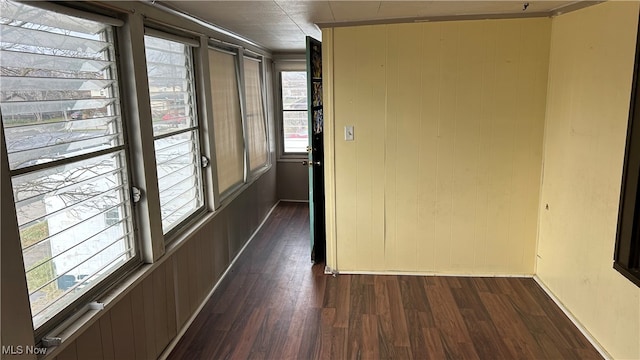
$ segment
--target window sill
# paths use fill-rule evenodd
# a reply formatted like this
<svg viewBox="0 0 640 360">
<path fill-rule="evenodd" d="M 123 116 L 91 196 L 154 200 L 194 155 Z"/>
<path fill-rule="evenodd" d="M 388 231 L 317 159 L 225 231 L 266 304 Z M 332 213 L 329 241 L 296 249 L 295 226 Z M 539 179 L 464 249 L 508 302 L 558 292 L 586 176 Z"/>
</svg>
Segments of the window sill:
<svg viewBox="0 0 640 360">
<path fill-rule="evenodd" d="M 257 169 L 247 177 L 247 181 L 244 183 L 240 183 L 234 186 L 223 195 L 220 200 L 218 208 L 215 209 L 215 212 L 218 212 L 231 202 L 262 176 L 271 170 L 273 165 L 271 163 L 261 168 Z"/>
</svg>

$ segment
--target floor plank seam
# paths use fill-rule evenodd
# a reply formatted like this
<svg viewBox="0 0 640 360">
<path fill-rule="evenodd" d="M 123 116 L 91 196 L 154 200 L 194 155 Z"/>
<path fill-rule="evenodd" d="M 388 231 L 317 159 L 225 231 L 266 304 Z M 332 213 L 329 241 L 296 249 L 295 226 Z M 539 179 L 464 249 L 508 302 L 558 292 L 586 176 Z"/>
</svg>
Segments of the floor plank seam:
<svg viewBox="0 0 640 360">
<path fill-rule="evenodd" d="M 591 344 L 598 352 L 604 359 L 609 360 L 614 359 L 595 338 L 582 324 L 566 307 L 555 295 L 537 275 L 533 275 L 533 279 L 540 287 L 568 318 L 573 324 Z"/>
<path fill-rule="evenodd" d="M 176 346 L 205 306 L 233 267 L 236 262 L 244 252 L 245 250 L 260 231 L 265 224 L 270 218 L 275 209 L 277 208 L 281 201 L 278 200 L 269 211 L 261 223 L 246 242 L 224 272 L 220 277 L 211 290 L 203 300 L 199 306 L 184 324 L 176 336 L 167 346 L 163 351 L 158 358 L 158 360 L 165 360 L 169 357 Z"/>
</svg>

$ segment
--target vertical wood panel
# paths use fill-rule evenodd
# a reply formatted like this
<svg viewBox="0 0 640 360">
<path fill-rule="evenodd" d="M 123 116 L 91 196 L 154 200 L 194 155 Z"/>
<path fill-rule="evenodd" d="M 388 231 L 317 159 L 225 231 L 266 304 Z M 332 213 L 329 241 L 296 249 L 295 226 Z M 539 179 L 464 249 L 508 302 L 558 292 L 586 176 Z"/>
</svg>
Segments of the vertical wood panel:
<svg viewBox="0 0 640 360">
<path fill-rule="evenodd" d="M 358 31 L 353 28 L 336 28 L 335 33 L 335 73 L 333 77 L 335 81 L 335 150 L 335 160 L 336 172 L 340 171 L 340 176 L 336 176 L 336 192 L 335 196 L 337 225 L 336 231 L 337 243 L 337 263 L 341 266 L 355 266 L 354 261 L 358 261 L 358 239 L 356 229 L 356 215 L 354 210 L 357 204 L 356 189 L 356 147 L 355 142 L 345 142 L 342 133 L 345 125 L 353 125 L 359 115 L 355 102 L 359 90 L 357 86 L 358 62 L 359 57 L 357 52 L 360 39 Z M 354 129 L 356 139 L 360 138 L 359 127 Z"/>
<path fill-rule="evenodd" d="M 457 106 L 463 106 L 457 103 L 457 96 L 459 76 L 458 52 L 459 24 L 455 23 L 450 25 L 441 23 L 440 30 L 440 42 L 439 47 L 433 50 L 440 56 L 439 71 L 439 90 L 440 114 L 437 124 L 437 154 L 436 163 L 431 165 L 432 171 L 436 171 L 436 211 L 435 215 L 436 227 L 436 245 L 435 249 L 436 255 L 435 269 L 447 269 L 451 263 L 452 251 L 451 237 L 453 224 L 453 204 L 454 182 L 453 173 L 455 162 L 454 156 L 455 144 L 455 115 L 457 111 Z"/>
<path fill-rule="evenodd" d="M 388 28 L 386 32 L 384 42 L 388 56 L 382 59 L 387 70 L 385 79 L 386 95 L 386 107 L 384 117 L 380 119 L 376 118 L 369 120 L 374 122 L 374 127 L 376 122 L 384 124 L 385 131 L 384 148 L 385 152 L 384 157 L 376 160 L 384 162 L 385 178 L 383 193 L 384 200 L 383 207 L 385 228 L 384 237 L 384 269 L 393 268 L 398 260 L 398 254 L 397 247 L 399 242 L 397 238 L 398 220 L 396 216 L 399 210 L 397 200 L 398 181 L 396 168 L 399 160 L 397 127 L 400 107 L 399 98 L 400 87 L 397 80 L 399 72 L 399 59 L 397 55 L 399 48 L 397 31 L 396 27 Z M 356 162 L 367 155 L 360 155 Z M 367 246 L 363 243 L 362 247 Z"/>
<path fill-rule="evenodd" d="M 99 322 L 96 322 L 75 340 L 78 359 L 91 359 L 100 360 L 104 358 L 103 353 L 103 347 L 101 330 Z"/>
<path fill-rule="evenodd" d="M 103 359 L 108 360 L 115 360 L 114 345 L 112 334 L 112 327 L 111 320 L 110 316 L 105 315 L 99 319 L 100 332 L 102 340 Z"/>
<path fill-rule="evenodd" d="M 379 46 L 380 39 L 385 36 L 385 28 L 374 29 L 370 31 L 359 33 L 359 40 L 356 57 L 367 60 L 358 65 L 356 82 L 358 95 L 355 99 L 356 108 L 355 117 L 350 120 L 354 125 L 356 154 L 360 160 L 364 154 L 372 154 L 364 160 L 356 162 L 355 166 L 357 182 L 356 186 L 355 223 L 358 242 L 358 251 L 361 255 L 359 264 L 368 268 L 382 268 L 383 263 L 374 260 L 384 255 L 384 213 L 381 206 L 384 201 L 384 190 L 383 163 L 378 160 L 380 156 L 384 155 L 384 125 L 378 120 L 383 119 L 385 108 L 385 100 L 386 90 L 384 86 L 387 68 L 384 66 L 385 46 Z"/>
<path fill-rule="evenodd" d="M 419 105 L 423 96 L 422 92 L 423 86 L 421 81 L 422 53 L 421 44 L 416 45 L 413 40 L 413 32 L 422 28 L 404 24 L 398 27 L 396 34 L 392 41 L 399 45 L 396 54 L 398 59 L 397 66 L 398 70 L 397 77 L 398 90 L 396 128 L 396 146 L 398 154 L 396 165 L 396 194 L 395 201 L 398 211 L 394 214 L 387 214 L 396 218 L 396 237 L 397 243 L 396 252 L 397 258 L 394 262 L 392 269 L 397 270 L 417 270 L 421 268 L 417 250 L 418 235 L 420 231 L 418 219 L 418 188 L 419 158 L 420 130 L 422 123 L 422 109 Z"/>
<path fill-rule="evenodd" d="M 226 269 L 226 264 L 230 263 L 227 235 L 227 225 L 225 220 L 226 216 L 226 213 L 220 213 L 214 220 L 212 225 L 213 227 L 213 233 L 212 246 L 213 256 L 212 260 L 213 264 L 214 278 L 216 282 Z"/>
<path fill-rule="evenodd" d="M 165 270 L 167 263 L 165 262 L 157 268 L 151 276 L 152 280 L 153 308 L 154 312 L 153 325 L 155 332 L 155 351 L 156 356 L 160 354 L 167 344 L 169 339 L 168 332 L 168 324 L 167 303 L 168 299 L 166 297 L 167 294 L 165 282 L 166 282 Z"/>
<path fill-rule="evenodd" d="M 175 253 L 173 257 L 176 276 L 176 300 L 178 319 L 178 324 L 185 324 L 191 313 L 190 308 L 191 306 L 190 301 L 189 280 L 188 263 L 189 261 L 187 247 L 182 247 L 179 251 Z"/>
<path fill-rule="evenodd" d="M 146 348 L 146 352 L 149 358 L 155 358 L 158 354 L 156 348 L 156 339 L 155 332 L 156 334 L 155 313 L 153 285 L 153 276 L 151 275 L 146 278 L 141 284 L 143 293 L 144 311 L 146 338 L 145 344 Z"/>
<path fill-rule="evenodd" d="M 68 346 L 58 355 L 57 355 L 56 359 L 61 360 L 80 360 L 83 358 L 79 358 L 77 352 L 76 342 L 74 342 Z"/>
<path fill-rule="evenodd" d="M 147 352 L 147 342 L 148 334 L 146 327 L 145 308 L 144 300 L 143 285 L 139 284 L 130 292 L 133 327 L 136 359 L 140 360 L 149 358 L 150 356 Z"/>
<path fill-rule="evenodd" d="M 200 291 L 199 288 L 198 275 L 199 277 L 198 268 L 198 264 L 196 263 L 197 253 L 196 242 L 195 240 L 187 244 L 187 251 L 188 261 L 184 265 L 188 271 L 188 279 L 189 305 L 190 305 L 189 312 L 193 312 L 199 304 L 198 300 Z"/>
<path fill-rule="evenodd" d="M 130 296 L 124 296 L 109 312 L 109 314 L 111 319 L 114 353 L 116 359 L 135 359 L 135 343 L 133 323 L 131 301 Z"/>
<path fill-rule="evenodd" d="M 452 215 L 454 222 L 451 234 L 451 246 L 452 250 L 451 265 L 452 270 L 463 270 L 471 264 L 476 264 L 476 256 L 477 248 L 473 224 L 475 223 L 475 210 L 473 206 L 476 200 L 476 185 L 478 181 L 478 159 L 480 155 L 478 148 L 483 139 L 478 134 L 479 115 L 483 106 L 481 95 L 485 81 L 482 65 L 486 60 L 486 53 L 493 47 L 486 36 L 487 22 L 477 25 L 470 22 L 462 22 L 459 26 L 459 37 L 457 41 L 458 53 L 458 67 L 459 78 L 457 89 L 455 122 L 454 175 L 454 191 L 452 199 Z"/>
<path fill-rule="evenodd" d="M 440 63 L 440 54 L 432 49 L 438 49 L 440 42 L 439 24 L 423 24 L 420 30 L 420 51 L 422 62 L 420 69 L 421 84 L 430 84 L 434 86 L 423 86 L 420 102 L 422 112 L 419 134 L 421 141 L 417 151 L 419 155 L 418 170 L 418 179 L 420 186 L 418 194 L 418 219 L 420 226 L 420 232 L 417 249 L 420 267 L 428 271 L 434 271 L 437 254 L 435 250 L 438 240 L 436 229 L 437 173 L 431 166 L 437 162 L 437 155 L 438 123 L 440 115 L 440 79 L 439 75 Z"/>
<path fill-rule="evenodd" d="M 168 261 L 164 263 L 165 289 L 165 294 L 163 295 L 166 299 L 167 332 L 167 343 L 176 336 L 177 332 L 176 315 L 176 301 L 173 271 L 173 261 Z"/>
</svg>

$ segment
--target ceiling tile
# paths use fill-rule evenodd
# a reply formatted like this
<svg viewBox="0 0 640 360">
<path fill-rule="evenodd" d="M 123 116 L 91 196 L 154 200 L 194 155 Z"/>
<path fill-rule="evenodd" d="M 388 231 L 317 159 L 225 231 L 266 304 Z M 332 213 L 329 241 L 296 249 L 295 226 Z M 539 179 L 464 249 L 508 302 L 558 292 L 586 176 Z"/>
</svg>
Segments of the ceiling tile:
<svg viewBox="0 0 640 360">
<path fill-rule="evenodd" d="M 338 23 L 378 21 L 421 18 L 490 15 L 500 14 L 510 16 L 522 16 L 524 1 L 397 1 L 393 0 L 377 1 L 345 1 L 339 0 L 327 1 L 305 0 L 223 1 L 177 1 L 164 1 L 174 8 L 231 31 L 265 47 L 274 51 L 305 51 L 305 36 L 311 36 L 317 39 L 321 39 L 321 32 L 315 24 L 331 24 Z M 545 13 L 551 10 L 574 3 L 574 1 L 529 1 L 526 13 Z"/>
</svg>

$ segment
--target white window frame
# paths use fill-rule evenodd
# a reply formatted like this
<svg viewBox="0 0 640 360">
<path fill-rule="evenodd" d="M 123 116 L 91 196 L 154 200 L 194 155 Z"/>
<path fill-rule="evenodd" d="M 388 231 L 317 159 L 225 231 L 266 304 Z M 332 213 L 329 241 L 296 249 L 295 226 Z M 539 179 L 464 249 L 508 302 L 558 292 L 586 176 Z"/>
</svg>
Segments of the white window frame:
<svg viewBox="0 0 640 360">
<path fill-rule="evenodd" d="M 201 124 L 204 121 L 200 115 L 201 109 L 197 92 L 199 88 L 197 70 L 199 58 L 198 53 L 200 50 L 200 41 L 189 37 L 157 30 L 151 27 L 144 27 L 145 36 L 149 36 L 157 38 L 180 43 L 190 48 L 191 74 L 192 89 L 194 118 L 195 123 L 194 130 L 197 136 L 196 145 L 198 158 L 196 168 L 198 172 L 197 177 L 200 195 L 202 198 L 202 202 L 199 207 L 186 217 L 182 219 L 170 228 L 164 235 L 165 242 L 169 242 L 176 238 L 176 234 L 181 232 L 196 219 L 206 213 L 208 204 L 207 192 L 205 186 L 205 182 L 203 157 L 206 158 L 206 166 L 208 166 L 209 160 L 207 156 L 203 153 L 203 130 Z M 153 134 L 153 144 L 159 138 L 167 137 L 164 135 L 157 135 Z M 154 161 L 156 164 L 156 173 L 155 182 L 159 181 L 157 174 L 157 160 L 154 153 Z M 151 110 L 151 97 L 149 93 L 149 105 Z M 154 195 L 160 196 L 160 192 Z"/>
<path fill-rule="evenodd" d="M 118 35 L 120 26 L 125 25 L 122 20 L 80 10 L 68 8 L 60 5 L 49 3 L 29 3 L 25 5 L 62 14 L 66 16 L 82 18 L 111 26 L 111 43 L 113 47 L 114 77 L 118 100 L 114 106 L 119 113 L 123 143 L 108 150 L 96 150 L 47 163 L 16 170 L 9 170 L 9 163 L 2 164 L 3 181 L 6 180 L 5 175 L 10 178 L 27 173 L 34 173 L 61 165 L 70 164 L 83 159 L 92 159 L 104 154 L 114 154 L 122 150 L 127 165 L 121 168 L 128 184 L 127 189 L 132 189 L 135 184 L 132 180 L 132 163 L 130 153 L 130 146 L 127 129 L 126 113 L 123 108 L 122 101 L 124 97 L 122 89 L 122 66 L 121 59 L 116 54 L 119 47 Z M 34 326 L 34 338 L 38 340 L 62 323 L 87 309 L 88 304 L 103 294 L 118 283 L 119 279 L 131 273 L 142 264 L 142 260 L 140 243 L 134 231 L 130 239 L 134 255 L 116 269 L 99 281 L 87 291 L 82 294 L 37 326 Z M 130 212 L 129 225 L 131 229 L 136 229 L 136 211 L 130 193 L 125 192 L 125 197 L 130 199 L 125 211 Z M 3 128 L 2 134 L 3 138 L 2 142 L 6 145 L 5 138 L 6 134 Z M 8 152 L 3 144 L 2 152 L 4 157 Z M 104 218 L 107 213 L 101 213 L 97 217 Z M 14 201 L 12 206 L 14 211 L 16 210 Z M 6 207 L 3 203 L 3 212 Z"/>
<path fill-rule="evenodd" d="M 246 51 L 240 59 L 241 63 L 242 85 L 241 94 L 242 92 L 242 114 L 244 131 L 246 166 L 245 172 L 248 174 L 246 182 L 250 182 L 257 178 L 262 174 L 270 169 L 271 165 L 271 158 L 269 128 L 269 121 L 267 112 L 266 101 L 265 70 L 263 57 Z M 248 131 L 249 125 L 247 115 L 248 111 L 246 101 L 246 79 L 244 71 L 244 61 L 253 61 L 258 62 L 260 87 L 261 91 L 261 105 L 265 130 L 266 162 L 252 171 L 249 152 Z"/>
<path fill-rule="evenodd" d="M 278 162 L 299 162 L 308 158 L 308 152 L 293 153 L 284 151 L 284 143 L 283 114 L 284 112 L 282 100 L 282 72 L 297 71 L 306 72 L 306 62 L 303 56 L 301 59 L 286 59 L 275 62 L 275 71 L 276 77 L 274 93 L 274 104 L 277 110 L 276 118 L 277 118 L 276 124 L 277 138 L 277 148 Z"/>
</svg>

